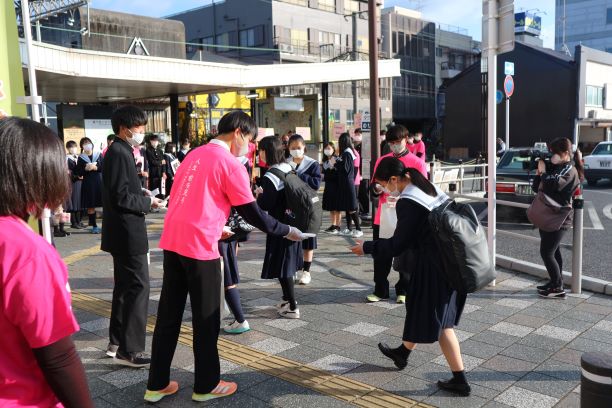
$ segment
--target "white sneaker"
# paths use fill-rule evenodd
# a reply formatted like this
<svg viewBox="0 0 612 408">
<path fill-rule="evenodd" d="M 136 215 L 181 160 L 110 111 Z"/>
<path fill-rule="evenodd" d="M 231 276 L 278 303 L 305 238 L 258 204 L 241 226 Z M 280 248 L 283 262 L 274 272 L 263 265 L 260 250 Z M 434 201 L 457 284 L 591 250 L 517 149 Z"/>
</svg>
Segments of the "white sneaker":
<svg viewBox="0 0 612 408">
<path fill-rule="evenodd" d="M 363 237 L 364 234 L 363 233 L 361 230 L 355 230 L 352 232 L 352 236 L 355 238 L 358 238 Z"/>
<path fill-rule="evenodd" d="M 299 319 L 300 315 L 299 308 L 296 307 L 296 309 L 291 311 L 289 303 L 287 301 L 287 304 L 282 308 L 278 311 L 279 315 L 282 317 L 290 319 Z"/>
<path fill-rule="evenodd" d="M 246 332 L 250 330 L 250 327 L 247 320 L 245 320 L 241 323 L 240 323 L 236 321 L 224 327 L 224 332 L 230 334 L 240 334 Z"/>
<path fill-rule="evenodd" d="M 284 308 L 289 306 L 289 302 L 284 300 L 281 300 L 281 302 L 275 305 L 275 308 L 279 311 L 283 309 Z"/>
<path fill-rule="evenodd" d="M 352 236 L 353 234 L 352 230 L 351 230 L 347 228 L 340 232 L 340 235 L 345 236 Z"/>
<path fill-rule="evenodd" d="M 301 281 L 303 275 L 303 271 L 301 270 L 297 271 L 294 277 L 294 282 L 298 282 Z"/>
<path fill-rule="evenodd" d="M 311 276 L 310 272 L 305 272 L 307 271 L 303 272 L 300 279 L 299 280 L 299 284 L 304 285 L 306 285 L 310 283 L 311 281 Z"/>
</svg>

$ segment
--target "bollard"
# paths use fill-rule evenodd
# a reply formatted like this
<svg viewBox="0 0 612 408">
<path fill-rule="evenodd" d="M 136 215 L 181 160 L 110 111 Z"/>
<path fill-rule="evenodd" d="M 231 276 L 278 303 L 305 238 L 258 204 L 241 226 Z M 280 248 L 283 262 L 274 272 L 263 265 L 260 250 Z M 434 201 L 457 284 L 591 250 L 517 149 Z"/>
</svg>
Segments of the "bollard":
<svg viewBox="0 0 612 408">
<path fill-rule="evenodd" d="M 589 352 L 583 354 L 581 358 L 581 388 L 580 392 L 581 408 L 589 408 L 612 407 L 612 354 L 600 352 Z"/>
<path fill-rule="evenodd" d="M 430 162 L 429 181 L 433 183 L 434 179 L 435 165 L 435 161 L 431 161 L 433 162 Z"/>
<path fill-rule="evenodd" d="M 574 217 L 573 222 L 573 232 L 572 255 L 572 280 L 571 287 L 572 293 L 579 294 L 581 293 L 582 265 L 583 233 L 583 215 L 584 201 L 581 195 L 573 200 Z"/>
<path fill-rule="evenodd" d="M 459 168 L 458 187 L 459 194 L 463 194 L 463 188 L 464 168 L 463 161 L 461 158 L 459 161 L 460 169 Z"/>
</svg>

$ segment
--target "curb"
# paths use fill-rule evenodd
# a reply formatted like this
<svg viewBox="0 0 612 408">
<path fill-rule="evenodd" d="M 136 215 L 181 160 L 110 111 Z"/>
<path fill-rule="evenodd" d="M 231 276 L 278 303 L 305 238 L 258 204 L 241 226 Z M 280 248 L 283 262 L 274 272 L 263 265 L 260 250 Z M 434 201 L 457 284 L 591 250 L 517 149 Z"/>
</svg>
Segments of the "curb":
<svg viewBox="0 0 612 408">
<path fill-rule="evenodd" d="M 501 255 L 496 255 L 496 265 L 504 268 L 542 278 L 548 278 L 548 274 L 544 266 L 529 262 Z M 582 289 L 601 294 L 612 295 L 612 282 L 596 278 L 586 276 L 582 276 Z M 571 272 L 563 271 L 563 277 L 565 281 L 571 281 Z"/>
</svg>

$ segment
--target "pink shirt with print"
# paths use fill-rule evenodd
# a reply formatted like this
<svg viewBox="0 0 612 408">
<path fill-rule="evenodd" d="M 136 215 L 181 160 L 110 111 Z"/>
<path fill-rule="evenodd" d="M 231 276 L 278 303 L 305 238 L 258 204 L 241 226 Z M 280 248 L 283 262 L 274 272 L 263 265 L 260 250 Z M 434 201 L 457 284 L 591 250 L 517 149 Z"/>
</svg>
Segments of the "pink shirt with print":
<svg viewBox="0 0 612 408">
<path fill-rule="evenodd" d="M 361 159 L 360 157 L 360 153 L 356 150 L 358 149 L 353 149 L 353 151 L 356 157 L 355 156 L 354 163 L 354 167 L 356 167 L 355 180 L 354 184 L 359 187 L 362 177 L 361 178 L 360 166 Z"/>
<path fill-rule="evenodd" d="M 421 139 L 420 141 L 413 144 L 412 145 L 408 144 L 407 146 L 409 150 L 412 154 L 417 155 L 417 157 L 424 161 L 426 160 L 426 149 L 425 144 Z M 421 153 L 420 157 L 416 154 Z"/>
<path fill-rule="evenodd" d="M 414 168 L 418 170 L 423 176 L 427 177 L 427 167 L 424 161 L 412 153 L 407 154 L 398 158 L 404 165 L 406 167 Z M 382 205 L 387 202 L 387 198 L 390 194 L 382 193 L 379 197 L 379 202 L 374 222 L 375 225 L 380 225 L 380 217 Z M 374 175 L 376 172 L 376 170 L 381 160 L 387 157 L 395 157 L 394 153 L 390 153 L 381 157 L 376 161 L 374 169 Z"/>
<path fill-rule="evenodd" d="M 0 383 L 0 407 L 62 407 L 46 381 L 31 350 L 50 345 L 76 332 L 79 328 L 71 309 L 71 298 L 66 266 L 55 249 L 40 236 L 32 231 L 27 224 L 17 217 L 1 216 L 0 221 Z"/>
<path fill-rule="evenodd" d="M 211 260 L 219 258 L 218 243 L 232 206 L 239 206 L 253 202 L 254 198 L 251 192 L 249 178 L 246 168 L 231 154 L 228 147 L 216 139 L 208 144 L 192 150 L 186 157 L 176 173 L 169 205 L 159 246 L 163 249 L 177 253 L 183 256 L 199 260 Z"/>
</svg>

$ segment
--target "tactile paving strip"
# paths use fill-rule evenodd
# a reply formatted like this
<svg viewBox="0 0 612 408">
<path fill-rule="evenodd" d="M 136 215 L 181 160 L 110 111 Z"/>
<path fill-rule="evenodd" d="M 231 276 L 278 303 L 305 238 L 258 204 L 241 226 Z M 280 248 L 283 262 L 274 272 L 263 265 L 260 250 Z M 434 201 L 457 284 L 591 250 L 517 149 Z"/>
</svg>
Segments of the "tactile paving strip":
<svg viewBox="0 0 612 408">
<path fill-rule="evenodd" d="M 339 375 L 334 374 L 252 348 L 223 338 L 218 339 L 218 348 L 220 357 L 231 362 L 254 369 L 295 384 L 358 406 L 368 408 L 402 408 L 406 407 L 433 408 L 433 406 L 400 396 L 388 392 L 370 385 Z M 72 292 L 72 307 L 109 318 L 111 311 L 111 302 L 80 292 Z M 189 347 L 193 347 L 193 328 L 182 324 L 178 342 Z M 65 258 L 66 264 L 72 264 L 98 252 L 100 247 L 92 247 Z M 152 315 L 148 317 L 146 329 L 148 333 L 153 333 L 157 316 Z"/>
</svg>

